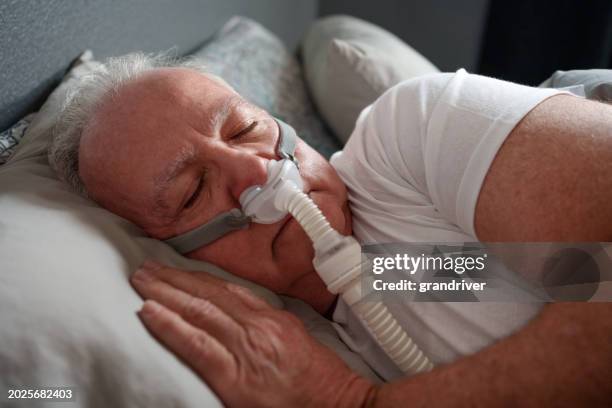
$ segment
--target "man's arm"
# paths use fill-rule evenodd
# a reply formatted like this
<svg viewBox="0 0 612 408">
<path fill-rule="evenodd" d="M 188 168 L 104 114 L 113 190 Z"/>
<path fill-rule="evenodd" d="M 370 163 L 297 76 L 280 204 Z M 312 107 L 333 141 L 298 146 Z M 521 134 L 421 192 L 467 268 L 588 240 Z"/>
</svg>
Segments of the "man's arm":
<svg viewBox="0 0 612 408">
<path fill-rule="evenodd" d="M 305 406 L 328 407 L 465 406 L 531 405 L 536 406 L 603 406 L 612 404 L 612 320 L 610 316 L 610 304 L 558 304 L 550 306 L 523 330 L 476 354 L 424 374 L 380 386 L 376 386 L 352 373 L 337 356 L 309 336 L 300 323 L 286 312 L 274 309 L 248 291 L 203 273 L 192 273 L 156 265 L 149 265 L 146 275 L 136 273 L 131 283 L 147 301 L 140 315 L 145 324 L 157 338 L 192 367 L 228 406 Z"/>
<path fill-rule="evenodd" d="M 513 130 L 498 153 L 487 175 L 478 200 L 475 221 L 478 238 L 483 241 L 611 241 L 612 235 L 612 106 L 563 95 L 546 100 L 530 112 Z M 406 395 L 418 395 L 417 400 L 433 405 L 468 404 L 497 405 L 501 403 L 566 406 L 612 405 L 612 303 L 591 304 L 561 303 L 547 306 L 539 316 L 520 332 L 478 353 L 424 375 L 385 386 L 380 391 L 375 405 L 385 406 L 405 400 Z"/>
<path fill-rule="evenodd" d="M 226 407 L 351 407 L 362 406 L 374 389 L 373 385 L 353 372 L 329 349 L 311 337 L 297 317 L 285 311 L 275 309 L 247 289 L 204 273 L 188 272 L 147 262 L 132 276 L 131 283 L 146 301 L 139 315 L 143 322 L 156 338 L 170 349 L 196 372 L 222 400 Z"/>
<path fill-rule="evenodd" d="M 478 237 L 482 242 L 507 241 L 612 241 L 612 106 L 567 95 L 557 95 L 546 100 L 531 111 L 514 129 L 500 149 L 487 174 L 480 193 L 475 213 L 475 226 Z"/>
<path fill-rule="evenodd" d="M 537 406 L 573 407 L 580 406 L 612 406 L 612 304 L 608 303 L 560 303 L 547 306 L 540 315 L 519 332 L 478 353 L 461 359 L 449 365 L 437 368 L 429 373 L 384 385 L 378 391 L 371 405 L 376 407 L 411 406 Z"/>
</svg>

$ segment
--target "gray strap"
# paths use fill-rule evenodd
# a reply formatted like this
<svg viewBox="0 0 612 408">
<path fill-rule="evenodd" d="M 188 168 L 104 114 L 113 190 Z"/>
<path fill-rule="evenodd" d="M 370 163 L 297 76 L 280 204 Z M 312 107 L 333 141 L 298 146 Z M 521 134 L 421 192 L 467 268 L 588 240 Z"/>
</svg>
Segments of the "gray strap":
<svg viewBox="0 0 612 408">
<path fill-rule="evenodd" d="M 250 222 L 250 218 L 243 214 L 241 210 L 235 208 L 219 215 L 203 225 L 178 236 L 172 238 L 164 241 L 181 254 L 185 254 L 212 242 L 231 231 L 247 228 Z"/>
<path fill-rule="evenodd" d="M 279 119 L 275 119 L 279 126 L 280 131 L 279 134 L 280 139 L 279 144 L 277 148 L 277 152 L 281 158 L 290 160 L 294 162 L 299 169 L 297 160 L 294 155 L 296 144 L 297 136 L 295 130 L 289 125 Z"/>
</svg>

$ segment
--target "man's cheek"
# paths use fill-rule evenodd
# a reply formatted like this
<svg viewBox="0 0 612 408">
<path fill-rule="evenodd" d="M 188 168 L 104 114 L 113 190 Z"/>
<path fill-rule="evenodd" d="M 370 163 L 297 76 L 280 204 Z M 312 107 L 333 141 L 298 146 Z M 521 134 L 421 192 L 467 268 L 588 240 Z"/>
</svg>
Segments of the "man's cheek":
<svg viewBox="0 0 612 408">
<path fill-rule="evenodd" d="M 280 239 L 276 246 L 276 258 L 281 276 L 279 278 L 285 286 L 285 289 L 290 286 L 296 278 L 313 269 L 312 262 L 314 255 L 314 251 L 312 243 L 306 234 L 297 222 L 293 222 L 286 234 Z"/>
<path fill-rule="evenodd" d="M 226 245 L 213 243 L 187 254 L 188 258 L 210 263 L 226 271 L 235 276 L 266 286 L 267 280 L 263 279 L 261 266 L 257 265 L 252 256 L 245 252 L 234 248 L 233 254 L 227 252 Z"/>
<path fill-rule="evenodd" d="M 339 203 L 335 195 L 327 191 L 317 191 L 311 193 L 310 196 L 325 216 L 332 227 L 341 232 L 342 232 L 346 229 L 344 212 L 342 207 L 343 203 Z"/>
<path fill-rule="evenodd" d="M 227 270 L 230 265 L 228 261 L 232 259 L 231 248 L 228 248 L 227 242 L 223 242 L 224 237 L 214 242 L 213 242 L 187 254 L 188 259 L 189 258 L 212 263 Z M 234 256 L 236 253 L 236 247 L 234 247 Z"/>
</svg>

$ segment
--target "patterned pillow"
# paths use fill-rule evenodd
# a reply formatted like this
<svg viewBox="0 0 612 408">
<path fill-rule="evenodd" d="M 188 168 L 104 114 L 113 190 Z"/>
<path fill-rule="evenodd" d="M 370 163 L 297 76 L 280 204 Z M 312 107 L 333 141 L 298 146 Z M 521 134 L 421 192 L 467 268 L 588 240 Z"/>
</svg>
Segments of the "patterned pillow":
<svg viewBox="0 0 612 408">
<path fill-rule="evenodd" d="M 293 126 L 300 137 L 327 158 L 342 147 L 325 127 L 317 114 L 306 88 L 301 68 L 296 58 L 290 54 L 280 39 L 259 24 L 245 17 L 232 17 L 215 36 L 192 56 L 202 60 L 209 71 L 221 77 L 246 99 Z"/>
<path fill-rule="evenodd" d="M 31 122 L 34 114 L 29 114 L 20 120 L 11 127 L 1 132 L 0 133 L 0 165 L 6 163 L 23 137 Z"/>
</svg>

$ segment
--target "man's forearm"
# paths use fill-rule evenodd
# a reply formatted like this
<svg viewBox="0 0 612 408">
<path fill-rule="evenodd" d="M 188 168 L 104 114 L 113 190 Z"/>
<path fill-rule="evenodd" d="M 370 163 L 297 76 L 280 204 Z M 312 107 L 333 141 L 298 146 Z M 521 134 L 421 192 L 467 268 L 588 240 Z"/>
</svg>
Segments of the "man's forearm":
<svg viewBox="0 0 612 408">
<path fill-rule="evenodd" d="M 515 405 L 552 406 L 612 406 L 612 303 L 559 303 L 546 306 L 540 315 L 519 332 L 474 355 L 462 359 L 452 364 L 437 368 L 429 373 L 382 385 L 367 404 L 374 407 L 401 406 L 497 406 L 501 404 Z"/>
</svg>

